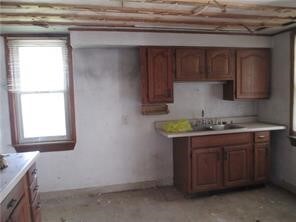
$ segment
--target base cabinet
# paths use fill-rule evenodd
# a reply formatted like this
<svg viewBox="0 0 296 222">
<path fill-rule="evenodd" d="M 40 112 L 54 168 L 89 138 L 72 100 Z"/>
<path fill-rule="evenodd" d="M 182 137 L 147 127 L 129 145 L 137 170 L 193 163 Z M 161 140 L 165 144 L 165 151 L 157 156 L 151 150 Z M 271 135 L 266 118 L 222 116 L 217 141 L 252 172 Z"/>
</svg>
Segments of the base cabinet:
<svg viewBox="0 0 296 222">
<path fill-rule="evenodd" d="M 5 199 L 1 202 L 0 207 L 0 216 L 1 222 L 41 222 L 40 201 L 38 190 L 37 177 L 37 171 L 36 166 L 37 165 L 33 164 L 26 174 L 10 192 Z"/>
<path fill-rule="evenodd" d="M 8 220 L 8 222 L 29 222 L 31 221 L 30 214 L 29 206 L 29 202 L 27 198 L 23 197 L 19 202 L 10 216 Z"/>
<path fill-rule="evenodd" d="M 206 190 L 211 189 L 218 189 L 222 187 L 222 162 L 221 158 L 222 156 L 222 152 L 221 148 L 206 148 L 202 149 L 192 150 L 192 189 L 194 192 Z"/>
<path fill-rule="evenodd" d="M 206 136 L 194 137 L 175 138 L 173 142 L 174 166 L 174 184 L 179 190 L 185 193 L 193 193 L 206 191 L 219 190 L 256 184 L 266 182 L 269 163 L 267 153 L 269 146 L 268 141 L 256 142 L 259 134 L 262 138 L 262 132 L 254 133 L 246 133 Z M 264 132 L 268 139 L 269 141 L 269 132 Z"/>
<path fill-rule="evenodd" d="M 11 191 L 7 196 L 1 203 L 0 207 L 0 212 L 1 222 L 31 222 L 30 207 L 29 198 L 27 190 L 27 182 L 24 176 Z"/>
<path fill-rule="evenodd" d="M 267 180 L 268 176 L 268 149 L 269 145 L 267 144 L 258 144 L 260 145 L 255 145 L 255 150 L 254 155 L 255 153 L 254 160 L 255 164 L 254 175 L 254 180 L 257 181 L 263 181 Z"/>
<path fill-rule="evenodd" d="M 252 145 L 240 145 L 236 146 L 224 147 L 224 183 L 225 187 L 233 187 L 237 186 L 246 185 L 250 183 L 251 179 L 251 174 L 250 176 L 251 168 L 251 159 L 250 154 L 251 156 Z"/>
</svg>

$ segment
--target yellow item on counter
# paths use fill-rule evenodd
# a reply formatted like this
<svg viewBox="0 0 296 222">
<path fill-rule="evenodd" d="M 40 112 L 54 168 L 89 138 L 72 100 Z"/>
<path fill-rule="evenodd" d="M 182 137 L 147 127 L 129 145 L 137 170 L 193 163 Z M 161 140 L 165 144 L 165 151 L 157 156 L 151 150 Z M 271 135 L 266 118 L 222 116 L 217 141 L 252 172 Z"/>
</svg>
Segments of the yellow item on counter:
<svg viewBox="0 0 296 222">
<path fill-rule="evenodd" d="M 178 120 L 174 121 L 169 121 L 165 123 L 162 126 L 162 128 L 165 132 L 170 133 L 185 132 L 192 131 L 192 127 L 189 121 L 190 120 Z"/>
</svg>

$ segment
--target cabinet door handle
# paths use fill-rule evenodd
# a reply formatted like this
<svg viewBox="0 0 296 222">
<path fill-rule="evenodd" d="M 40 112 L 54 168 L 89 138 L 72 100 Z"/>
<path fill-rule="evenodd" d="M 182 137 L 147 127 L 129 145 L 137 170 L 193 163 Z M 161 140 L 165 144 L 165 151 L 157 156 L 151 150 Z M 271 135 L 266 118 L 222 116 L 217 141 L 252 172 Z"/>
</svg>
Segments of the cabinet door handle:
<svg viewBox="0 0 296 222">
<path fill-rule="evenodd" d="M 7 205 L 6 209 L 7 207 L 7 209 L 12 208 L 13 208 L 15 204 L 17 201 L 16 199 L 11 199 Z"/>
<path fill-rule="evenodd" d="M 263 135 L 259 135 L 258 138 L 265 138 L 265 136 Z"/>
<path fill-rule="evenodd" d="M 33 190 L 33 191 L 37 191 L 39 187 L 39 185 L 36 185 Z"/>
<path fill-rule="evenodd" d="M 39 201 L 36 206 L 36 209 L 40 209 L 41 207 L 41 203 Z"/>
<path fill-rule="evenodd" d="M 38 174 L 37 173 L 37 169 L 34 169 L 31 174 L 34 175 Z"/>
</svg>

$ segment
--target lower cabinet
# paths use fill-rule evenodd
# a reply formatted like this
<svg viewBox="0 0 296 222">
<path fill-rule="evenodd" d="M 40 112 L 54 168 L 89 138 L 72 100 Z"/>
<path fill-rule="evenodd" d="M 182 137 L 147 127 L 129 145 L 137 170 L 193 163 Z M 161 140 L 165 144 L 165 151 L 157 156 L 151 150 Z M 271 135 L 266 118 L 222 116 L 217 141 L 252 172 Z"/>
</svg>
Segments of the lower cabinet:
<svg viewBox="0 0 296 222">
<path fill-rule="evenodd" d="M 245 185 L 249 184 L 251 180 L 251 175 L 250 175 L 252 168 L 251 158 L 252 146 L 252 145 L 247 144 L 249 145 L 241 145 L 225 147 L 224 150 L 224 186 L 227 187 L 231 187 Z"/>
<path fill-rule="evenodd" d="M 37 175 L 37 171 L 36 166 L 37 165 L 33 164 L 26 174 L 10 192 L 5 199 L 1 202 L 0 207 L 0 222 L 41 222 L 40 200 L 38 190 Z"/>
<path fill-rule="evenodd" d="M 222 159 L 221 161 L 222 153 L 222 148 L 205 148 L 203 149 L 197 149 L 192 151 L 192 190 L 196 192 L 205 190 L 221 188 L 223 184 L 222 181 Z"/>
<path fill-rule="evenodd" d="M 30 207 L 32 222 L 39 222 L 41 221 L 41 217 L 40 196 L 38 190 L 39 192 L 39 187 L 37 179 L 37 169 L 36 164 L 33 164 L 29 170 L 28 171 L 26 177 L 27 177 L 28 189 L 30 204 L 31 202 Z"/>
<path fill-rule="evenodd" d="M 1 203 L 0 207 L 0 212 L 1 222 L 31 222 L 30 207 L 29 199 L 27 189 L 27 182 L 25 177 L 23 177 L 11 191 L 7 196 Z"/>
<path fill-rule="evenodd" d="M 185 193 L 191 193 L 224 189 L 249 185 L 266 182 L 268 175 L 268 159 L 267 152 L 269 148 L 269 142 L 260 143 L 256 143 L 254 139 L 258 133 L 240 133 L 238 134 L 231 134 L 207 136 L 194 137 L 174 138 L 173 144 L 174 162 L 174 185 L 180 190 Z"/>
<path fill-rule="evenodd" d="M 12 214 L 11 215 L 8 220 L 10 222 L 28 222 L 32 221 L 30 219 L 29 202 L 27 198 L 23 197 L 19 202 L 15 208 Z"/>
</svg>

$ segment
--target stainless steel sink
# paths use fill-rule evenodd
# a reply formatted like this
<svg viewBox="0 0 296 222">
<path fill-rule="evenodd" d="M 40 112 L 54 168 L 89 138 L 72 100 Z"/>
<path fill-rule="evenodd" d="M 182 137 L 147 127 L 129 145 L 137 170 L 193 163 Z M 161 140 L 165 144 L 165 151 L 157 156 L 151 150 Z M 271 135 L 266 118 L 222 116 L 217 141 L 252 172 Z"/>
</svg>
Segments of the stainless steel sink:
<svg viewBox="0 0 296 222">
<path fill-rule="evenodd" d="M 240 125 L 234 124 L 218 124 L 216 125 L 210 125 L 206 127 L 209 130 L 213 130 L 217 131 L 224 130 L 239 129 L 246 128 Z"/>
</svg>

